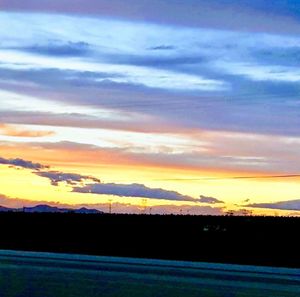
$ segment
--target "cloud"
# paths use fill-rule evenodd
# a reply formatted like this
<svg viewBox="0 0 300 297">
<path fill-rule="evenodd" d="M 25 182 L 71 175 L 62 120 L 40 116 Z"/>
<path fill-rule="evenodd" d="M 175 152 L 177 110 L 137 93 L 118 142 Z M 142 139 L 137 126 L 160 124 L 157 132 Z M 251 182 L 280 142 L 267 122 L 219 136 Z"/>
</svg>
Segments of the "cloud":
<svg viewBox="0 0 300 297">
<path fill-rule="evenodd" d="M 148 48 L 151 50 L 171 50 L 176 49 L 176 47 L 171 45 L 161 45 L 152 47 Z"/>
<path fill-rule="evenodd" d="M 3 206 L 9 208 L 20 208 L 26 206 L 32 206 L 36 205 L 37 202 L 31 201 L 31 200 L 16 198 L 9 197 L 6 195 L 0 193 L 0 206 Z"/>
<path fill-rule="evenodd" d="M 204 128 L 266 133 L 299 134 L 299 117 L 286 100 L 297 104 L 299 90 L 297 84 L 299 73 L 296 67 L 289 67 L 290 61 L 297 61 L 295 54 L 299 42 L 297 36 L 289 36 L 261 34 L 251 34 L 205 29 L 175 28 L 162 25 L 139 24 L 111 19 L 72 16 L 29 14 L 19 14 L 14 17 L 3 12 L 3 32 L 0 31 L 3 63 L 1 67 L 1 88 L 10 88 L 15 92 L 24 93 L 50 101 L 57 101 L 98 107 L 105 106 L 120 110 L 132 110 L 168 120 L 176 120 L 178 125 Z M 91 55 L 68 59 L 57 56 L 41 56 L 34 52 L 30 53 L 25 48 L 37 49 L 41 47 L 41 51 L 48 47 L 71 47 L 92 49 Z M 12 19 L 14 20 L 14 37 L 12 42 L 19 52 L 7 52 L 6 48 L 10 46 L 7 41 Z M 256 53 L 269 53 L 274 53 L 274 59 L 268 61 Z M 148 50 L 152 48 L 162 48 L 171 46 L 175 48 L 171 51 L 165 50 Z M 31 38 L 41 31 L 44 33 L 38 38 Z M 287 63 L 277 57 L 286 57 Z M 279 120 L 288 117 L 289 121 Z M 250 113 L 249 117 L 241 116 Z M 104 28 L 99 31 L 94 28 Z M 125 33 L 120 36 L 120 30 Z"/>
<path fill-rule="evenodd" d="M 67 173 L 58 171 L 46 170 L 50 168 L 49 166 L 38 163 L 35 163 L 31 161 L 27 161 L 19 158 L 13 159 L 6 159 L 0 157 L 0 164 L 19 168 L 20 167 L 25 169 L 36 170 L 32 173 L 41 177 L 49 179 L 51 181 L 51 185 L 58 186 L 59 183 L 64 182 L 69 185 L 74 186 L 79 184 L 77 183 L 83 183 L 89 181 L 98 183 L 102 182 L 97 178 L 92 176 L 87 175 L 83 175 L 75 173 Z"/>
<path fill-rule="evenodd" d="M 142 169 L 150 166 L 158 170 L 169 168 L 173 170 L 180 170 L 184 169 L 197 170 L 202 173 L 201 176 L 189 178 L 172 179 L 172 181 L 211 181 L 212 183 L 220 181 L 243 180 L 295 180 L 299 179 L 299 163 L 295 160 L 300 160 L 299 139 L 297 144 L 296 139 L 286 138 L 279 139 L 271 137 L 263 137 L 263 141 L 258 137 L 245 134 L 235 135 L 219 133 L 202 131 L 199 135 L 201 142 L 172 148 L 170 144 L 166 147 L 163 145 L 150 147 L 149 138 L 137 145 L 136 141 L 125 142 L 124 146 L 111 136 L 115 140 L 117 145 L 113 147 L 108 147 L 64 141 L 56 142 L 32 142 L 24 144 L 19 142 L 0 142 L 0 148 L 3 155 L 17 156 L 22 149 L 24 153 L 23 157 L 30 158 L 38 151 L 51 150 L 53 154 L 53 162 L 76 162 L 80 159 L 82 164 L 89 166 L 96 163 L 108 166 L 116 165 L 121 168 L 126 168 L 130 165 Z M 216 172 L 223 168 L 227 173 L 224 177 L 211 172 Z M 259 151 L 253 144 L 259 145 Z M 294 145 L 286 145 L 291 142 Z"/>
<path fill-rule="evenodd" d="M 55 132 L 51 131 L 48 131 L 32 130 L 20 128 L 16 126 L 12 125 L 0 124 L 0 134 L 2 133 L 3 135 L 17 137 L 24 137 L 37 138 L 49 136 L 52 136 L 56 133 Z"/>
<path fill-rule="evenodd" d="M 21 159 L 8 159 L 0 158 L 0 164 L 5 164 L 28 169 L 35 169 L 34 175 L 49 179 L 52 186 L 57 186 L 61 183 L 65 183 L 73 187 L 73 192 L 82 193 L 87 193 L 103 195 L 110 195 L 122 197 L 133 197 L 168 200 L 175 201 L 182 201 L 198 202 L 200 201 L 190 196 L 181 194 L 175 191 L 166 190 L 159 188 L 150 188 L 142 184 L 127 184 L 105 183 L 101 183 L 100 179 L 93 176 L 74 173 L 67 173 L 59 171 L 47 170 L 50 167 L 38 163 L 34 163 L 30 161 L 25 161 Z M 82 184 L 79 187 L 78 184 Z"/>
<path fill-rule="evenodd" d="M 0 5 L 0 10 L 4 10 L 69 14 L 74 14 L 98 16 L 102 16 L 119 19 L 128 19 L 133 21 L 158 23 L 173 26 L 186 26 L 195 27 L 218 28 L 225 30 L 264 32 L 292 34 L 299 34 L 300 30 L 297 20 L 299 16 L 299 10 L 295 1 L 276 1 L 271 4 L 267 1 L 248 1 L 250 0 L 236 1 L 212 0 L 211 1 L 201 0 L 172 1 L 154 0 L 150 1 L 146 0 L 129 0 L 125 2 L 122 0 L 110 0 L 108 5 L 105 5 L 101 2 L 93 0 L 83 0 L 69 1 L 53 0 L 49 1 L 31 0 L 24 1 L 14 0 L 1 0 Z"/>
<path fill-rule="evenodd" d="M 205 66 L 205 64 L 209 63 L 210 59 L 208 56 L 203 53 L 202 54 L 190 53 L 187 51 L 183 53 L 175 52 L 166 56 L 166 53 L 158 55 L 158 53 L 154 53 L 150 56 L 148 52 L 146 52 L 142 55 L 138 54 L 123 54 L 119 53 L 114 55 L 107 55 L 106 60 L 112 63 L 114 62 L 123 65 L 129 64 L 139 66 L 145 66 L 160 69 L 176 70 L 179 72 L 183 72 L 185 66 L 191 66 L 196 67 L 201 65 Z M 154 51 L 165 51 L 168 49 L 159 49 L 154 49 L 148 48 Z"/>
<path fill-rule="evenodd" d="M 287 139 L 280 141 L 259 140 L 258 134 L 299 135 L 298 89 L 296 82 L 293 87 L 282 85 L 287 74 L 272 73 L 282 79 L 275 81 L 253 81 L 245 72 L 261 69 L 268 78 L 274 67 L 261 67 L 264 61 L 257 61 L 256 51 L 278 51 L 272 63 L 276 63 L 278 55 L 294 55 L 300 39 L 296 36 L 286 36 L 262 34 L 249 34 L 216 30 L 175 27 L 122 21 L 111 18 L 98 18 L 44 14 L 12 14 L 3 12 L 1 16 L 0 34 L 1 38 L 0 89 L 10 88 L 11 95 L 1 94 L 1 119 L 8 123 L 24 122 L 43 125 L 69 126 L 75 129 L 56 128 L 57 134 L 51 141 L 78 141 L 99 146 L 98 150 L 111 145 L 120 156 L 115 162 L 122 158 L 124 152 L 137 163 L 145 165 L 154 164 L 158 167 L 213 168 L 239 171 L 243 170 L 254 176 L 267 173 L 297 172 L 299 156 L 299 142 Z M 213 90 L 209 93 L 198 84 L 199 77 L 231 85 L 233 90 Z M 204 129 L 230 131 L 234 137 L 213 135 L 207 138 L 200 134 Z M 211 61 L 221 62 L 225 60 L 227 70 L 234 64 L 237 70 L 235 75 L 219 71 Z M 78 50 L 92 50 L 92 55 L 63 59 L 65 54 L 79 54 Z M 170 132 L 169 140 L 160 142 L 161 136 L 149 134 L 160 130 Z M 107 128 L 117 132 L 111 136 L 108 132 L 96 131 L 90 128 Z M 233 131 L 245 131 L 249 134 L 234 135 Z M 183 132 L 178 142 L 174 141 L 176 134 Z M 134 133 L 126 135 L 119 130 L 127 130 Z M 118 119 L 113 115 L 119 111 L 123 111 Z M 199 135 L 191 133 L 194 129 L 200 131 Z M 139 133 L 149 132 L 147 138 Z M 101 138 L 89 135 L 101 134 Z M 134 111 L 134 120 L 129 119 Z M 8 47 L 19 50 L 8 51 Z M 130 116 L 123 117 L 130 110 Z M 292 70 L 286 66 L 282 70 Z M 111 111 L 107 114 L 103 107 Z M 170 46 L 175 47 L 168 52 Z M 19 142 L 29 140 L 18 139 Z M 114 161 L 109 158 L 107 163 Z"/>
<path fill-rule="evenodd" d="M 32 46 L 20 48 L 15 49 L 19 49 L 33 53 L 49 56 L 67 57 L 86 56 L 90 51 L 90 47 L 88 43 L 84 42 L 75 42 L 61 43 L 57 43 L 50 42 L 50 43 L 45 45 L 41 45 L 37 44 Z"/>
<path fill-rule="evenodd" d="M 96 182 L 100 183 L 100 179 L 90 176 L 72 173 L 65 173 L 57 171 L 39 171 L 34 173 L 37 175 L 46 178 L 50 179 L 52 185 L 57 187 L 59 183 L 64 182 L 68 184 L 73 186 L 83 182 L 88 181 Z"/>
<path fill-rule="evenodd" d="M 220 70 L 227 72 L 234 75 L 240 76 L 244 76 L 254 81 L 268 81 L 288 83 L 296 83 L 300 82 L 300 72 L 298 68 L 294 66 L 294 67 L 278 65 L 263 65 L 247 63 L 231 62 L 217 62 L 216 65 Z"/>
<path fill-rule="evenodd" d="M 209 197 L 201 195 L 200 196 L 199 202 L 202 203 L 215 204 L 224 203 L 224 202 L 218 199 L 213 197 Z"/>
<path fill-rule="evenodd" d="M 265 64 L 275 65 L 279 65 L 292 66 L 297 67 L 297 61 L 299 61 L 300 57 L 300 51 L 299 46 L 295 45 L 287 48 L 283 47 L 273 47 L 254 50 L 252 54 L 256 58 L 258 62 Z"/>
<path fill-rule="evenodd" d="M 244 205 L 247 207 L 260 208 L 272 209 L 283 210 L 291 210 L 300 211 L 300 199 L 295 199 L 297 200 L 282 201 L 278 202 L 262 203 L 256 203 Z"/>
<path fill-rule="evenodd" d="M 4 165 L 8 165 L 14 167 L 19 167 L 27 169 L 36 170 L 40 170 L 45 169 L 50 167 L 48 166 L 46 166 L 39 163 L 35 163 L 31 161 L 27 161 L 19 158 L 13 159 L 7 159 L 0 157 L 0 164 Z"/>
<path fill-rule="evenodd" d="M 158 188 L 150 188 L 142 184 L 120 184 L 110 183 L 104 184 L 99 183 L 87 185 L 83 187 L 74 187 L 73 191 L 81 193 L 88 193 L 106 195 L 112 195 L 122 197 L 136 197 L 156 199 L 160 199 L 178 201 L 186 201 L 197 202 L 197 200 L 192 197 L 181 194 L 175 191 L 170 191 Z"/>
<path fill-rule="evenodd" d="M 94 72 L 100 78 L 96 78 L 92 81 L 92 85 L 97 85 L 112 86 L 110 85 L 130 86 L 138 89 L 143 88 L 157 90 L 164 90 L 170 92 L 174 91 L 189 92 L 196 92 L 205 91 L 209 92 L 218 91 L 223 91 L 228 89 L 229 85 L 223 81 L 208 78 L 199 74 L 197 75 L 181 72 L 176 72 L 171 70 L 156 68 L 154 72 L 151 67 L 141 66 L 137 66 L 128 64 L 98 63 L 94 63 L 94 61 L 78 61 L 75 63 L 69 60 L 60 61 L 54 58 L 51 61 L 51 58 L 40 58 L 35 55 L 26 55 L 22 53 L 20 54 L 14 54 L 10 56 L 6 56 L 7 60 L 5 62 L 13 67 L 17 68 L 18 66 L 12 66 L 12 63 L 16 63 L 15 65 L 26 64 L 28 67 L 44 69 L 48 69 L 52 66 L 63 71 L 70 71 Z M 0 60 L 4 55 L 0 50 Z M 106 77 L 102 77 L 102 73 L 106 73 Z"/>
<path fill-rule="evenodd" d="M 90 128 L 110 130 L 152 134 L 173 134 L 193 132 L 193 129 L 186 128 L 171 122 L 167 122 L 160 118 L 148 116 L 143 117 L 138 115 L 135 119 L 133 113 L 131 119 L 127 121 L 122 120 L 122 118 L 114 119 L 103 118 L 91 115 L 87 115 L 83 113 L 56 113 L 52 112 L 10 111 L 0 111 L 0 118 L 7 123 L 11 123 L 13 125 L 0 125 L 0 131 L 6 135 L 10 136 L 37 137 L 52 136 L 56 133 L 53 131 L 20 129 L 16 129 L 14 125 L 37 125 L 42 126 L 82 128 L 90 129 Z M 106 112 L 104 108 L 102 112 Z"/>
<path fill-rule="evenodd" d="M 199 73 L 195 75 L 187 72 L 177 71 L 171 67 L 164 69 L 154 65 L 155 59 L 148 67 L 140 65 L 136 66 L 133 61 L 141 56 L 142 61 L 146 61 L 149 54 L 151 59 L 152 54 L 159 56 L 159 53 L 149 53 L 148 47 L 153 47 L 168 35 L 172 35 L 174 29 L 161 26 L 161 33 L 153 40 L 145 43 L 145 39 L 157 33 L 157 28 L 153 25 L 145 25 L 137 26 L 135 23 L 108 19 L 102 19 L 67 17 L 62 15 L 18 14 L 3 13 L 0 33 L 1 39 L 6 40 L 6 29 L 9 30 L 12 17 L 18 21 L 14 29 L 15 34 L 19 35 L 11 42 L 0 43 L 3 52 L 0 57 L 4 64 L 11 64 L 11 68 L 24 69 L 24 65 L 30 69 L 40 69 L 53 68 L 66 71 L 82 71 L 98 73 L 106 73 L 109 81 L 119 84 L 126 84 L 137 87 L 142 86 L 152 89 L 191 91 L 218 91 L 227 89 L 228 85 L 222 81 L 215 80 Z M 77 59 L 58 59 L 67 55 L 83 55 Z M 181 29 L 175 38 L 178 43 L 185 34 Z M 90 44 L 93 44 L 93 53 L 87 57 L 83 56 L 90 51 Z M 95 78 L 94 84 L 104 82 L 107 78 L 103 79 Z M 40 30 L 44 33 L 33 39 L 32 34 L 39 34 Z M 125 56 L 125 62 L 119 63 L 117 62 Z M 66 35 L 73 41 L 65 42 Z M 181 57 L 174 57 L 176 62 Z M 28 29 L 23 33 L 24 26 Z M 65 29 L 60 34 L 62 26 Z M 120 36 L 119 31 L 125 32 Z M 134 41 L 130 36 L 135 35 Z M 173 37 L 167 37 L 172 41 Z M 49 30 L 49 22 L 51 25 Z"/>
</svg>

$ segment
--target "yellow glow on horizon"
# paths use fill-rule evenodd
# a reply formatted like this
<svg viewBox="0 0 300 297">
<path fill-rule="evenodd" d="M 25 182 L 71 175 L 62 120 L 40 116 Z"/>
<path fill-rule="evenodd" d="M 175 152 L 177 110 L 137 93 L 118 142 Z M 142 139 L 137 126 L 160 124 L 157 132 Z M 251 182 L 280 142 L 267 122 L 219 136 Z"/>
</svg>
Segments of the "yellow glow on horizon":
<svg viewBox="0 0 300 297">
<path fill-rule="evenodd" d="M 130 155 L 117 150 L 98 149 L 81 146 L 80 144 L 70 146 L 66 143 L 48 144 L 44 145 L 37 143 L 31 144 L 7 142 L 1 142 L 0 156 L 7 158 L 14 158 L 18 157 L 35 162 L 51 166 L 51 170 L 55 170 L 67 173 L 74 173 L 93 176 L 98 178 L 105 183 L 129 184 L 139 183 L 151 188 L 159 188 L 172 191 L 176 191 L 184 195 L 188 195 L 196 199 L 201 195 L 214 197 L 225 202 L 226 209 L 239 209 L 245 207 L 245 202 L 248 198 L 250 203 L 256 203 L 284 201 L 299 199 L 300 185 L 299 178 L 273 179 L 229 179 L 233 176 L 269 175 L 271 173 L 249 172 L 235 170 L 227 170 L 220 168 L 199 168 L 191 166 L 184 166 L 169 164 L 162 164 L 146 158 L 134 158 Z M 58 202 L 68 204 L 86 204 L 107 203 L 111 199 L 116 203 L 127 203 L 137 205 L 143 204 L 141 198 L 76 193 L 71 192 L 72 187 L 61 184 L 56 187 L 51 185 L 49 180 L 38 176 L 30 172 L 30 170 L 11 168 L 7 166 L 0 165 L 0 193 L 13 198 L 27 199 L 33 201 Z M 193 205 L 193 202 L 183 202 L 154 199 L 148 198 L 147 206 L 164 205 Z M 255 214 L 275 214 L 275 210 L 254 209 Z"/>
<path fill-rule="evenodd" d="M 133 169 L 126 171 L 115 168 L 101 173 L 101 168 L 93 168 L 89 167 L 84 170 L 82 168 L 70 171 L 65 167 L 62 168 L 58 167 L 52 169 L 67 172 L 96 175 L 104 182 L 111 182 L 129 184 L 135 182 L 142 183 L 151 188 L 162 188 L 168 190 L 174 190 L 186 195 L 190 195 L 196 198 L 202 195 L 215 197 L 224 201 L 227 209 L 232 209 L 236 210 L 246 208 L 242 205 L 244 200 L 249 198 L 251 203 L 259 203 L 269 201 L 273 202 L 296 199 L 300 189 L 299 182 L 294 180 L 287 181 L 267 180 L 269 181 L 253 180 L 220 180 L 216 182 L 208 181 L 165 181 L 166 172 L 159 173 L 154 171 L 142 171 L 138 169 Z M 56 202 L 73 205 L 80 204 L 87 204 L 108 203 L 111 198 L 114 203 L 126 203 L 136 205 L 142 205 L 142 198 L 120 197 L 114 196 L 77 193 L 70 192 L 71 188 L 65 185 L 61 185 L 57 187 L 51 185 L 49 180 L 35 175 L 28 170 L 11 168 L 7 166 L 0 166 L 0 193 L 8 196 L 12 198 L 17 198 L 35 201 Z M 183 202 L 154 199 L 147 198 L 147 203 L 148 207 L 158 205 L 195 205 L 191 202 Z M 286 211 L 263 209 L 253 209 L 253 213 L 259 215 L 267 214 L 274 215 L 277 213 L 280 215 L 291 213 L 291 211 Z M 167 176 L 170 177 L 170 171 Z M 138 179 L 134 178 L 138 175 Z M 217 205 L 223 207 L 224 205 Z"/>
</svg>

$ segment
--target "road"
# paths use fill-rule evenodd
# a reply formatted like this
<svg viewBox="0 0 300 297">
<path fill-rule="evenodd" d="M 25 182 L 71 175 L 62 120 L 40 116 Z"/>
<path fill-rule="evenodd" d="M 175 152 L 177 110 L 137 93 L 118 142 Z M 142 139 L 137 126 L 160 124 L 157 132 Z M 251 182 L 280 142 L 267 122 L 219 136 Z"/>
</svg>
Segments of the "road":
<svg viewBox="0 0 300 297">
<path fill-rule="evenodd" d="M 212 296 L 233 297 L 240 297 L 244 296 L 255 297 L 259 296 L 266 297 L 292 297 L 300 296 L 300 269 L 292 269 L 234 265 L 154 260 L 75 255 L 6 251 L 0 251 L 0 297 L 7 297 L 88 297 L 103 297 L 120 296 L 124 297 L 145 296 L 168 296 L 183 297 L 197 296 L 208 297 Z"/>
</svg>

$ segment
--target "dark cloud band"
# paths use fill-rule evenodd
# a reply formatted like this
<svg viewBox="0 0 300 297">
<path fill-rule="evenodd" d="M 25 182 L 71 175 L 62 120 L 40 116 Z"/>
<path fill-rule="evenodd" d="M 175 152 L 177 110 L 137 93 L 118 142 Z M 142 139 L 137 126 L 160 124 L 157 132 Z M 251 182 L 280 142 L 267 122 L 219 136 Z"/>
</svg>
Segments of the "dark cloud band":
<svg viewBox="0 0 300 297">
<path fill-rule="evenodd" d="M 8 165 L 10 166 L 23 168 L 27 169 L 38 170 L 49 168 L 48 166 L 43 165 L 39 163 L 35 163 L 31 161 L 24 160 L 20 158 L 12 159 L 7 159 L 0 157 L 0 164 L 4 165 Z"/>
<path fill-rule="evenodd" d="M 300 199 L 295 199 L 297 200 L 292 200 L 276 202 L 264 203 L 256 203 L 245 205 L 246 207 L 259 208 L 269 209 L 282 210 L 289 210 L 300 211 Z"/>
<path fill-rule="evenodd" d="M 93 184 L 82 187 L 76 187 L 72 190 L 75 192 L 84 193 L 100 194 L 105 195 L 112 195 L 122 197 L 135 197 L 155 199 L 161 199 L 177 201 L 186 201 L 197 202 L 197 200 L 192 197 L 184 195 L 174 191 L 170 191 L 158 188 L 149 188 L 142 184 L 120 184 L 110 183 L 106 184 L 99 183 Z"/>
</svg>

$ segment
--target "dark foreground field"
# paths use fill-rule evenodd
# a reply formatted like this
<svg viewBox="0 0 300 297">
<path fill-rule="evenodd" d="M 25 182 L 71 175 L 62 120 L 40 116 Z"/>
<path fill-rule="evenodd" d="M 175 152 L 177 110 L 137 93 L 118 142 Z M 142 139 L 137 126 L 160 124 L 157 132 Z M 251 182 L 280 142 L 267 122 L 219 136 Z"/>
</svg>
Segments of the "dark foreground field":
<svg viewBox="0 0 300 297">
<path fill-rule="evenodd" d="M 300 267 L 300 245 L 299 241 L 300 219 L 295 218 L 265 217 L 231 217 L 187 216 L 106 215 L 60 214 L 18 213 L 0 213 L 1 234 L 0 239 L 0 249 L 56 252 L 116 256 L 142 258 L 183 260 L 226 263 L 232 263 L 289 267 Z"/>
</svg>

